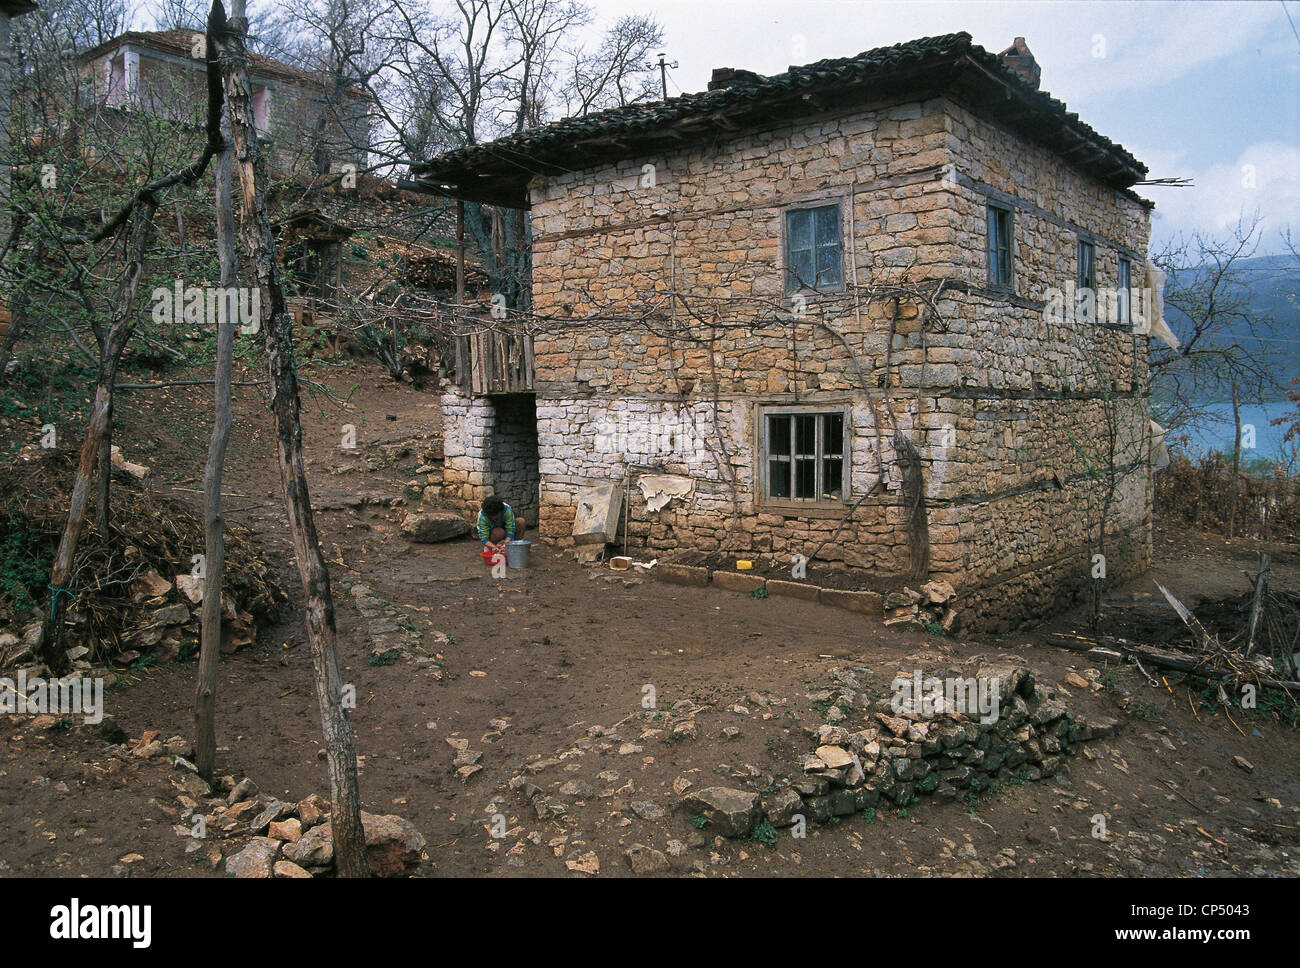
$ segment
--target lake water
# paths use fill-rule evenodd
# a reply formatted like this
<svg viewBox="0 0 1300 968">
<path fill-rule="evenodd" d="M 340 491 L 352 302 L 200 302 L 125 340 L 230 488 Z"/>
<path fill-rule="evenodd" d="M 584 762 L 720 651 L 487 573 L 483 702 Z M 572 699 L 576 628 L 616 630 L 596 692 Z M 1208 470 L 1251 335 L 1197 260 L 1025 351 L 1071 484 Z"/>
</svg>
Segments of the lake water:
<svg viewBox="0 0 1300 968">
<path fill-rule="evenodd" d="M 1253 449 L 1246 449 L 1247 440 L 1243 439 L 1243 460 L 1257 457 L 1272 458 L 1277 456 L 1287 425 L 1271 426 L 1271 419 L 1298 414 L 1296 405 L 1286 400 L 1261 406 L 1244 406 L 1240 408 L 1244 436 L 1248 434 L 1248 427 L 1254 427 L 1255 445 Z M 1234 433 L 1231 404 L 1211 408 L 1219 418 L 1198 430 L 1179 431 L 1175 436 L 1185 433 L 1191 438 L 1190 449 L 1194 454 L 1214 449 L 1231 453 L 1234 441 Z"/>
</svg>

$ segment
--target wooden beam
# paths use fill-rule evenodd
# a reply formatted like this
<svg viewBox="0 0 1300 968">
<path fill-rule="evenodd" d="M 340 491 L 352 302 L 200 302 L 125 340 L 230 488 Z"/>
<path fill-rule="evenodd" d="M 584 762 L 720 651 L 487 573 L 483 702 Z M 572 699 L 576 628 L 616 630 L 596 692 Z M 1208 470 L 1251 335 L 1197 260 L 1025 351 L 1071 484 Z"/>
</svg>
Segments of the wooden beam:
<svg viewBox="0 0 1300 968">
<path fill-rule="evenodd" d="M 457 198 L 456 210 L 456 303 L 458 308 L 464 305 L 465 297 L 465 246 L 464 241 L 465 219 L 465 204 L 463 200 Z"/>
</svg>

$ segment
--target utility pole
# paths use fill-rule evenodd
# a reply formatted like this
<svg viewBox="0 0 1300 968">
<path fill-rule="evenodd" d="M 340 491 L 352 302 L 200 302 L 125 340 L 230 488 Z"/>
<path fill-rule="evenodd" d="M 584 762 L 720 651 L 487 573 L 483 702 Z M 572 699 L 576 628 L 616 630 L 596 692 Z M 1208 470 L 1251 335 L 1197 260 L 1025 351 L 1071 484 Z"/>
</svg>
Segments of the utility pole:
<svg viewBox="0 0 1300 968">
<path fill-rule="evenodd" d="M 645 65 L 647 69 L 653 69 L 657 66 L 660 70 L 663 95 L 664 100 L 668 99 L 666 72 L 667 68 L 678 69 L 679 65 L 676 60 L 670 63 L 666 62 L 665 54 L 661 51 L 658 55 L 658 62 Z"/>
</svg>

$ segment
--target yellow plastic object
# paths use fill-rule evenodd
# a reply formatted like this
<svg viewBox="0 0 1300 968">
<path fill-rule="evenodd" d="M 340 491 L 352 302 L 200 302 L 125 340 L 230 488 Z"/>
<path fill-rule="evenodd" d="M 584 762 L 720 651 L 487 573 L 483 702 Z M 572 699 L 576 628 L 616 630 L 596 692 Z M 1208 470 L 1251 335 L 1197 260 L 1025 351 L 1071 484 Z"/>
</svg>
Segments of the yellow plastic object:
<svg viewBox="0 0 1300 968">
<path fill-rule="evenodd" d="M 736 563 L 736 570 L 751 570 L 753 567 L 753 562 L 748 560 L 738 560 Z"/>
</svg>

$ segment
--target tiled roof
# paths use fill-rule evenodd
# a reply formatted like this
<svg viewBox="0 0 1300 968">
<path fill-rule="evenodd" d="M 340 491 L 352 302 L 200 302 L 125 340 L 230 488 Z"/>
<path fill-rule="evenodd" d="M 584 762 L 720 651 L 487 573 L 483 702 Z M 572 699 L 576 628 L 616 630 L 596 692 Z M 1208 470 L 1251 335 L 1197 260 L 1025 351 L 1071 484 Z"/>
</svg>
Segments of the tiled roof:
<svg viewBox="0 0 1300 968">
<path fill-rule="evenodd" d="M 0 11 L 11 17 L 16 17 L 33 11 L 37 9 L 37 4 L 31 0 L 0 0 Z"/>
<path fill-rule="evenodd" d="M 470 199 L 527 208 L 527 183 L 535 174 L 552 174 L 626 158 L 658 148 L 716 138 L 719 134 L 774 126 L 796 118 L 894 97 L 914 97 L 946 91 L 975 110 L 998 117 L 1028 137 L 1069 156 L 1072 163 L 1115 187 L 1125 188 L 1146 176 L 1147 169 L 1129 153 L 1082 122 L 1059 101 L 1025 83 L 994 54 L 973 43 L 970 34 L 961 32 L 878 48 L 847 58 L 827 59 L 768 77 L 740 73 L 733 83 L 717 89 L 565 119 L 488 143 L 462 147 L 413 166 L 411 174 L 429 190 Z"/>
<path fill-rule="evenodd" d="M 197 39 L 203 37 L 203 31 L 195 29 L 170 29 L 159 31 L 129 31 L 102 43 L 82 53 L 78 58 L 83 62 L 95 59 L 111 50 L 130 44 L 189 59 Z M 318 88 L 322 87 L 322 81 L 317 75 L 293 66 L 285 62 L 250 51 L 247 56 L 250 73 L 270 79 L 289 81 Z"/>
</svg>

